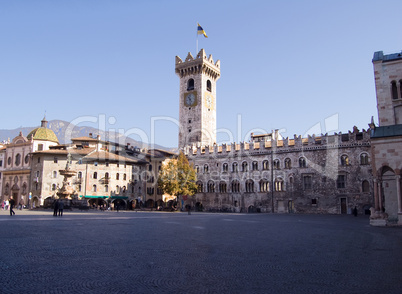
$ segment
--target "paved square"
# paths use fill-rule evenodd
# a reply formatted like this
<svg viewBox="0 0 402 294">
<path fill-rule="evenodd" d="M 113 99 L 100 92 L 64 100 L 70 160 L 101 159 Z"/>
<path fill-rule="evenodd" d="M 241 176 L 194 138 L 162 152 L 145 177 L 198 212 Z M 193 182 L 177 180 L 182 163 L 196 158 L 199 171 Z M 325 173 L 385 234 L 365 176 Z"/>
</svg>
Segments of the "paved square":
<svg viewBox="0 0 402 294">
<path fill-rule="evenodd" d="M 368 217 L 343 215 L 251 214 L 166 213 L 158 212 L 65 212 L 63 217 L 53 217 L 50 211 L 17 211 L 15 216 L 9 216 L 7 211 L 0 211 L 0 293 L 7 293 L 402 293 L 402 227 L 370 227 Z"/>
</svg>

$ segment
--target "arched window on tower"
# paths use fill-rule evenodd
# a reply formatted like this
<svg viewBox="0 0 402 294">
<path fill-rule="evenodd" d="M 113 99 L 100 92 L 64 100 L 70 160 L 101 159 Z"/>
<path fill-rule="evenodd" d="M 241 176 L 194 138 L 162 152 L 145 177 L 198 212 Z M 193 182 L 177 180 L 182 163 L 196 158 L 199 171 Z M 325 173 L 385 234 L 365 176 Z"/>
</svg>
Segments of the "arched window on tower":
<svg viewBox="0 0 402 294">
<path fill-rule="evenodd" d="M 207 85 L 206 83 L 207 89 L 207 91 L 212 92 L 212 85 L 210 80 L 207 80 Z"/>
<path fill-rule="evenodd" d="M 187 91 L 189 91 L 194 90 L 194 79 L 189 79 L 187 83 Z"/>
<path fill-rule="evenodd" d="M 392 81 L 391 84 L 391 91 L 392 99 L 398 99 L 398 94 L 397 85 L 396 81 Z"/>
<path fill-rule="evenodd" d="M 402 80 L 400 80 L 399 82 L 400 94 L 401 99 L 402 97 Z"/>
</svg>

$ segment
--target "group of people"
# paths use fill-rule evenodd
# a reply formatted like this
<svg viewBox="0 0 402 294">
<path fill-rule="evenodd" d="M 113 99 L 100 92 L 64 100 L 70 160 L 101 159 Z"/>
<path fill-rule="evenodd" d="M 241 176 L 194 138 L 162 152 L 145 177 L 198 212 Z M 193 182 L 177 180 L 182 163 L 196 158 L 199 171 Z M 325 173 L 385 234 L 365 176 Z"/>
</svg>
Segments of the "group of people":
<svg viewBox="0 0 402 294">
<path fill-rule="evenodd" d="M 54 212 L 53 216 L 63 216 L 64 202 L 57 199 L 54 203 Z"/>
</svg>

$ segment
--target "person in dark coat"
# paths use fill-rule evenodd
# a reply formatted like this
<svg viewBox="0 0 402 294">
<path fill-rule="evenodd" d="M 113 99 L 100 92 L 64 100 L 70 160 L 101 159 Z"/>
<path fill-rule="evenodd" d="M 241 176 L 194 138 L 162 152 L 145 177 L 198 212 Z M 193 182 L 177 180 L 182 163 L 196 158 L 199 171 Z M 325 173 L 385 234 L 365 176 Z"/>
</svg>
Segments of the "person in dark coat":
<svg viewBox="0 0 402 294">
<path fill-rule="evenodd" d="M 9 206 L 10 204 L 9 208 L 10 212 L 10 216 L 15 215 L 15 212 L 13 210 L 15 203 L 14 199 L 11 197 L 9 201 Z"/>
<path fill-rule="evenodd" d="M 58 208 L 59 216 L 63 216 L 64 203 L 63 201 L 59 201 L 58 206 Z"/>
<path fill-rule="evenodd" d="M 353 210 L 353 215 L 356 217 L 358 213 L 357 211 L 357 207 L 355 206 Z"/>
<path fill-rule="evenodd" d="M 54 212 L 53 216 L 57 216 L 59 205 L 59 201 L 57 200 L 55 200 L 54 205 Z"/>
</svg>

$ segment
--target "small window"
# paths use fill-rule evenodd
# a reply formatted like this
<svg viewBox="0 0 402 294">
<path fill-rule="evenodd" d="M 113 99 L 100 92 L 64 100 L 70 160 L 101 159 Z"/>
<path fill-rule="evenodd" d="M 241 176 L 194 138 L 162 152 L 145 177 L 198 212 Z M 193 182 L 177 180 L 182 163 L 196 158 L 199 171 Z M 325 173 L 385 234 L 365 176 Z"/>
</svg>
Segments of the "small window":
<svg viewBox="0 0 402 294">
<path fill-rule="evenodd" d="M 38 157 L 37 163 L 40 163 L 40 157 Z"/>
<path fill-rule="evenodd" d="M 312 200 L 312 205 L 317 205 L 317 200 L 318 199 L 314 198 L 310 200 Z"/>
<path fill-rule="evenodd" d="M 254 171 L 258 170 L 258 162 L 257 161 L 253 161 L 252 166 L 252 170 Z"/>
<path fill-rule="evenodd" d="M 368 165 L 369 163 L 369 158 L 367 153 L 364 153 L 360 155 L 360 165 Z"/>
<path fill-rule="evenodd" d="M 392 81 L 391 84 L 391 89 L 392 99 L 398 99 L 398 94 L 397 85 L 396 81 Z"/>
<path fill-rule="evenodd" d="M 273 163 L 273 168 L 277 170 L 280 169 L 280 161 L 277 159 L 275 159 Z"/>
<path fill-rule="evenodd" d="M 57 171 L 53 171 L 53 178 L 57 178 Z"/>
<path fill-rule="evenodd" d="M 105 185 L 105 192 L 109 192 L 109 186 L 107 185 Z"/>
<path fill-rule="evenodd" d="M 208 173 L 209 171 L 209 167 L 206 163 L 204 166 L 204 173 Z"/>
<path fill-rule="evenodd" d="M 198 182 L 197 185 L 197 191 L 198 193 L 202 193 L 203 191 L 203 183 L 202 182 Z"/>
<path fill-rule="evenodd" d="M 212 92 L 212 84 L 210 80 L 207 80 L 207 91 Z"/>
<path fill-rule="evenodd" d="M 342 155 L 341 158 L 341 165 L 344 166 L 348 166 L 349 164 L 349 159 L 347 155 Z"/>
<path fill-rule="evenodd" d="M 210 193 L 214 193 L 215 191 L 215 183 L 213 181 L 209 181 L 207 187 L 207 192 Z"/>
<path fill-rule="evenodd" d="M 119 173 L 117 173 L 116 176 L 116 180 L 119 180 Z"/>
<path fill-rule="evenodd" d="M 228 172 L 228 165 L 229 164 L 225 163 L 222 165 L 223 171 L 224 172 Z"/>
<path fill-rule="evenodd" d="M 77 173 L 79 174 L 77 175 L 78 179 L 81 179 L 82 177 L 82 172 L 81 171 Z"/>
<path fill-rule="evenodd" d="M 56 156 L 54 159 L 54 163 L 58 163 L 58 158 Z"/>
<path fill-rule="evenodd" d="M 29 162 L 29 155 L 26 155 L 25 158 L 25 164 L 28 164 Z M 1 166 L 1 165 L 0 164 L 0 166 Z"/>
<path fill-rule="evenodd" d="M 189 79 L 187 83 L 187 91 L 189 91 L 194 90 L 194 79 Z"/>
<path fill-rule="evenodd" d="M 15 158 L 15 165 L 18 166 L 20 165 L 21 161 L 21 155 L 19 154 L 17 154 Z"/>
<path fill-rule="evenodd" d="M 368 193 L 370 191 L 369 182 L 366 180 L 365 179 L 362 183 L 362 192 L 364 193 Z"/>
<path fill-rule="evenodd" d="M 93 192 L 97 192 L 97 186 L 95 185 L 93 185 Z"/>
<path fill-rule="evenodd" d="M 291 159 L 290 158 L 286 158 L 284 164 L 285 162 L 285 169 L 290 169 L 291 167 Z"/>
<path fill-rule="evenodd" d="M 337 180 L 337 187 L 338 189 L 342 189 L 346 187 L 346 176 L 344 175 L 338 175 Z"/>
<path fill-rule="evenodd" d="M 246 191 L 247 193 L 251 193 L 254 192 L 254 181 L 250 179 L 246 181 L 245 185 Z"/>
<path fill-rule="evenodd" d="M 303 157 L 302 156 L 299 160 L 299 167 L 301 168 L 305 168 L 306 166 L 306 159 Z"/>
<path fill-rule="evenodd" d="M 263 171 L 264 170 L 268 170 L 269 169 L 269 165 L 268 160 L 264 160 L 262 164 Z"/>
<path fill-rule="evenodd" d="M 123 174 L 123 180 L 125 181 L 127 177 L 126 174 Z"/>
<path fill-rule="evenodd" d="M 223 182 L 223 181 L 219 183 L 219 192 L 222 193 L 227 193 L 227 186 L 226 182 Z"/>
<path fill-rule="evenodd" d="M 274 185 L 275 187 L 275 191 L 283 191 L 283 180 L 281 179 L 276 179 Z"/>
<path fill-rule="evenodd" d="M 56 184 L 52 184 L 52 189 L 51 187 L 52 191 L 56 191 L 56 186 L 57 188 Z"/>
<path fill-rule="evenodd" d="M 242 165 L 242 172 L 247 172 L 248 170 L 248 166 L 247 162 L 243 162 Z"/>
<path fill-rule="evenodd" d="M 237 193 L 241 192 L 240 191 L 240 182 L 238 180 L 234 180 L 233 182 L 232 180 L 232 192 Z"/>
<path fill-rule="evenodd" d="M 38 151 L 43 151 L 43 144 L 38 144 Z"/>
<path fill-rule="evenodd" d="M 399 81 L 400 92 L 400 96 L 402 99 L 402 80 Z"/>
<path fill-rule="evenodd" d="M 269 190 L 269 183 L 266 179 L 262 179 L 264 180 L 261 180 L 259 184 L 260 186 L 260 192 L 268 192 Z"/>
<path fill-rule="evenodd" d="M 238 172 L 238 163 L 236 162 L 232 164 L 232 171 L 234 172 Z"/>
<path fill-rule="evenodd" d="M 308 190 L 312 189 L 312 176 L 310 175 L 304 175 L 303 178 L 303 188 L 304 190 Z"/>
<path fill-rule="evenodd" d="M 94 166 L 98 166 L 98 162 L 94 162 Z"/>
<path fill-rule="evenodd" d="M 93 179 L 97 179 L 97 172 L 94 172 L 93 175 Z"/>
</svg>

